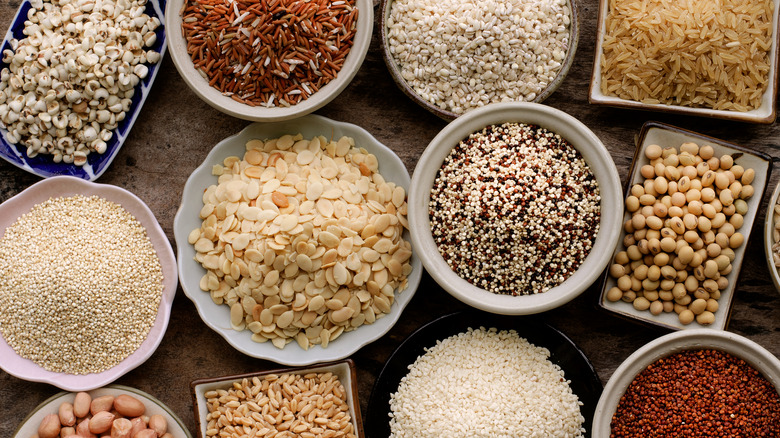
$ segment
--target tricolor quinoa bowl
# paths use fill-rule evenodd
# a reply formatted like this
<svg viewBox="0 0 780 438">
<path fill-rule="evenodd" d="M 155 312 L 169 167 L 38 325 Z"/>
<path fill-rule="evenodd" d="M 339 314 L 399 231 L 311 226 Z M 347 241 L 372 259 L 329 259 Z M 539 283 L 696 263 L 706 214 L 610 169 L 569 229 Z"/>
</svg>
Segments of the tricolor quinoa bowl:
<svg viewBox="0 0 780 438">
<path fill-rule="evenodd" d="M 449 124 L 429 144 L 415 169 L 409 194 L 409 218 L 412 241 L 427 271 L 450 294 L 473 307 L 499 314 L 529 314 L 542 312 L 563 305 L 581 293 L 596 280 L 608 261 L 607 253 L 616 245 L 621 224 L 619 208 L 622 193 L 616 168 L 604 145 L 586 126 L 559 110 L 533 103 L 501 103 L 475 110 Z M 530 146 L 497 142 L 515 156 L 489 157 L 489 162 L 478 162 L 472 157 L 463 158 L 460 169 L 442 179 L 442 163 L 452 163 L 451 151 L 463 146 L 467 137 L 490 126 L 494 128 L 507 122 L 511 131 L 523 126 L 532 128 L 539 136 Z M 435 192 L 443 179 L 453 184 Z M 441 194 L 453 196 L 451 201 L 440 201 Z M 481 133 L 492 142 L 496 133 Z"/>
</svg>

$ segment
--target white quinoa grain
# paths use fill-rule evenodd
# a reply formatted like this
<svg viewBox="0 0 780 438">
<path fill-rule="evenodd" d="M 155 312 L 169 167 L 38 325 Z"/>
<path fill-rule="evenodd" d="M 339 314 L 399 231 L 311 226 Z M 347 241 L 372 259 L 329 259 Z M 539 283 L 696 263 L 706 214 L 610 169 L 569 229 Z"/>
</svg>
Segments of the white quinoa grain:
<svg viewBox="0 0 780 438">
<path fill-rule="evenodd" d="M 162 294 L 163 275 L 159 260 L 143 226 L 129 213 L 119 205 L 96 196 L 88 197 L 78 196 L 53 198 L 35 206 L 8 228 L 0 241 L 0 330 L 8 343 L 17 353 L 51 371 L 78 374 L 98 373 L 111 368 L 134 352 L 145 339 L 155 320 Z"/>
<path fill-rule="evenodd" d="M 458 114 L 489 103 L 507 101 L 532 101 L 541 93 L 560 71 L 569 45 L 571 13 L 565 0 L 394 0 L 386 24 L 389 50 L 404 79 L 420 97 L 445 110 Z"/>
<path fill-rule="evenodd" d="M 578 397 L 573 393 L 560 367 L 550 362 L 548 350 L 533 345 L 513 331 L 480 328 L 476 330 L 472 329 L 438 342 L 412 364 L 390 400 L 390 418 L 391 438 L 483 437 L 488 438 L 530 437 L 581 437 L 584 432 Z"/>
</svg>

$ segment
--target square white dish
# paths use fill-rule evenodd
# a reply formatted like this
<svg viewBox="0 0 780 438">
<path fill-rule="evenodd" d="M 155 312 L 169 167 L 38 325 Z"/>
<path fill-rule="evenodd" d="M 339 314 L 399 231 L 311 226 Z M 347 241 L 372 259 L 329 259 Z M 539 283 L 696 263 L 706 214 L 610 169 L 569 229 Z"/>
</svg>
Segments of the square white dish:
<svg viewBox="0 0 780 438">
<path fill-rule="evenodd" d="M 270 374 L 290 374 L 303 375 L 311 373 L 331 373 L 338 377 L 346 392 L 346 397 L 354 433 L 359 438 L 364 438 L 363 428 L 358 395 L 355 365 L 351 359 L 329 363 L 305 368 L 286 368 L 229 376 L 196 380 L 191 383 L 191 394 L 193 398 L 193 403 L 196 422 L 198 426 L 197 433 L 200 438 L 206 438 L 206 427 L 209 422 L 206 418 L 208 414 L 207 401 L 205 395 L 208 391 L 224 389 L 230 389 L 233 382 L 240 381 L 245 378 L 252 380 L 253 376 L 261 378 Z"/>
<path fill-rule="evenodd" d="M 780 55 L 778 48 L 778 11 L 780 7 L 780 0 L 772 0 L 774 6 L 772 20 L 772 44 L 769 52 L 770 70 L 768 74 L 767 88 L 763 95 L 760 107 L 746 112 L 729 111 L 664 104 L 649 104 L 603 94 L 601 90 L 602 74 L 601 61 L 603 54 L 603 45 L 606 32 L 606 23 L 609 10 L 610 0 L 599 0 L 599 7 L 595 55 L 589 93 L 589 103 L 594 104 L 623 108 L 644 110 L 697 116 L 767 124 L 774 122 L 776 115 L 776 101 L 778 85 L 778 59 Z"/>
<path fill-rule="evenodd" d="M 631 172 L 626 187 L 630 188 L 634 184 L 644 180 L 639 171 L 642 166 L 649 163 L 644 150 L 653 143 L 663 147 L 677 147 L 686 142 L 693 142 L 700 145 L 709 144 L 714 148 L 716 157 L 726 154 L 743 154 L 735 159 L 735 163 L 755 170 L 755 178 L 753 182 L 754 194 L 747 200 L 748 211 L 744 218 L 744 224 L 739 230 L 747 239 L 754 223 L 769 177 L 772 165 L 771 158 L 762 153 L 751 151 L 737 145 L 672 126 L 655 122 L 648 122 L 643 126 L 638 139 Z M 606 297 L 607 292 L 618 283 L 606 272 L 599 304 L 603 308 L 628 318 L 674 330 L 703 328 L 697 322 L 685 325 L 679 322 L 678 314 L 671 312 L 654 316 L 648 311 L 640 311 L 635 309 L 632 304 L 621 301 L 611 302 Z M 733 269 L 727 276 L 729 283 L 727 288 L 721 291 L 718 310 L 715 314 L 715 322 L 706 328 L 726 330 L 737 280 L 747 245 L 746 240 L 735 252 L 735 259 L 732 263 Z M 612 260 L 617 252 L 624 250 L 623 238 L 627 234 L 622 230 L 618 246 L 613 253 Z M 624 209 L 624 223 L 631 218 L 630 214 Z"/>
</svg>

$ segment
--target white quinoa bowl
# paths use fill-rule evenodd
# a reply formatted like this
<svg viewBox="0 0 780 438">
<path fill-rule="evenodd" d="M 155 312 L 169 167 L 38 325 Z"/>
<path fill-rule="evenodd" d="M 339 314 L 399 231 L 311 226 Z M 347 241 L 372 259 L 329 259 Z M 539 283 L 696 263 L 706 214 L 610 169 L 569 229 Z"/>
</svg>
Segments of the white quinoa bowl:
<svg viewBox="0 0 780 438">
<path fill-rule="evenodd" d="M 474 24 L 465 20 L 455 26 L 451 21 L 432 23 L 439 16 L 433 13 L 444 15 L 443 11 L 437 11 L 429 4 L 425 6 L 409 7 L 410 11 L 414 10 L 412 19 L 403 29 L 420 34 L 425 42 L 414 41 L 410 35 L 403 38 L 410 46 L 409 61 L 420 62 L 415 67 L 413 72 L 404 68 L 395 57 L 391 48 L 391 39 L 395 38 L 394 33 L 387 24 L 391 18 L 395 0 L 382 0 L 380 25 L 382 54 L 392 78 L 401 91 L 419 105 L 442 119 L 452 120 L 462 114 L 456 111 L 449 105 L 438 105 L 424 96 L 424 91 L 410 83 L 409 75 L 419 78 L 432 65 L 438 62 L 439 55 L 420 59 L 421 53 L 435 51 L 435 46 L 428 48 L 424 43 L 439 44 L 427 32 L 418 28 L 412 28 L 412 24 L 418 26 L 433 27 L 437 36 L 447 32 L 455 33 L 453 37 L 464 37 L 470 41 L 476 41 L 473 47 L 488 48 L 490 41 L 478 42 L 475 38 L 496 38 L 496 34 L 490 31 L 494 25 L 498 28 L 495 17 L 509 17 L 515 14 L 520 14 L 518 4 L 513 2 L 514 12 L 496 13 L 493 17 L 491 24 L 479 23 L 486 30 L 464 35 L 460 25 L 470 26 Z M 558 2 L 546 2 L 547 7 L 564 5 L 569 11 L 568 24 L 565 25 L 569 34 L 568 40 L 562 43 L 565 48 L 564 55 L 559 61 L 559 68 L 546 84 L 533 94 L 509 97 L 510 101 L 527 101 L 539 103 L 545 100 L 561 85 L 574 61 L 579 38 L 579 21 L 576 1 L 564 0 Z M 451 41 L 445 44 L 447 48 L 442 51 L 442 56 L 449 55 L 461 56 L 465 58 L 452 60 L 450 65 L 457 65 L 464 69 L 470 68 L 471 62 L 477 63 L 492 53 L 484 51 L 478 56 L 469 48 L 455 48 Z M 514 92 L 525 86 L 524 81 L 518 79 L 517 84 L 507 84 L 506 80 L 513 72 L 522 71 L 523 63 L 519 61 L 514 65 L 505 67 L 506 71 L 496 73 L 506 84 L 495 88 Z M 471 13 L 480 14 L 488 14 L 488 8 L 494 8 L 498 5 L 506 5 L 506 2 L 491 2 L 475 4 L 462 2 Z M 441 98 L 454 96 L 454 89 L 433 91 L 433 93 L 442 93 Z M 462 18 L 464 10 L 458 12 L 448 11 L 446 16 L 450 19 L 455 17 Z M 536 44 L 541 41 L 530 35 L 525 43 Z M 475 84 L 471 87 L 484 86 L 485 81 L 475 77 Z M 502 29 L 502 35 L 510 35 L 516 27 L 513 23 L 512 29 Z M 523 53 L 516 52 L 512 61 L 524 58 Z M 520 50 L 519 44 L 513 41 L 507 47 Z M 532 2 L 521 2 L 527 8 L 532 8 L 537 4 Z M 502 101 L 498 98 L 481 105 Z M 533 32 L 519 32 L 524 37 Z M 538 28 L 549 24 L 540 25 L 538 21 L 534 24 Z M 537 56 L 537 53 L 524 53 L 529 56 Z M 455 84 L 457 80 L 451 80 L 449 84 Z M 537 17 L 528 18 L 529 23 Z M 448 29 L 446 25 L 452 25 L 453 29 Z M 464 112 L 474 110 L 467 107 Z M 512 34 L 511 39 L 520 37 Z M 436 75 L 445 74 L 440 70 Z M 548 25 L 554 29 L 556 25 Z"/>
<path fill-rule="evenodd" d="M 115 366 L 99 373 L 83 374 L 74 374 L 50 371 L 30 360 L 19 356 L 8 344 L 4 338 L 0 335 L 0 368 L 12 375 L 24 380 L 47 383 L 68 391 L 85 391 L 100 387 L 112 382 L 145 362 L 155 351 L 162 340 L 168 324 L 172 304 L 178 284 L 177 269 L 174 255 L 169 241 L 152 212 L 143 201 L 127 190 L 111 185 L 88 182 L 75 177 L 57 176 L 38 182 L 12 198 L 0 204 L 0 227 L 3 231 L 18 219 L 19 215 L 27 212 L 35 205 L 54 197 L 65 197 L 77 195 L 89 196 L 96 195 L 120 205 L 136 219 L 144 228 L 158 256 L 164 278 L 162 295 L 155 321 L 145 339 L 135 351 Z"/>
<path fill-rule="evenodd" d="M 273 107 L 253 106 L 235 100 L 229 96 L 224 95 L 216 88 L 209 85 L 209 81 L 196 69 L 187 50 L 188 43 L 182 32 L 182 19 L 181 12 L 187 0 L 172 0 L 167 3 L 165 18 L 168 40 L 169 52 L 179 73 L 191 89 L 204 101 L 219 111 L 241 119 L 264 122 L 289 120 L 312 112 L 322 107 L 338 96 L 349 84 L 361 66 L 368 51 L 373 29 L 373 3 L 369 0 L 354 0 L 359 12 L 356 23 L 356 30 L 353 40 L 353 44 L 346 57 L 344 63 L 336 77 L 306 99 L 294 105 Z"/>
<path fill-rule="evenodd" d="M 325 363 L 307 367 L 285 368 L 266 370 L 237 375 L 198 379 L 192 382 L 190 386 L 195 416 L 197 423 L 197 437 L 206 438 L 209 420 L 209 405 L 206 395 L 209 391 L 230 390 L 233 386 L 233 382 L 240 382 L 244 379 L 248 379 L 250 385 L 253 385 L 252 381 L 255 377 L 261 380 L 270 375 L 292 374 L 302 376 L 313 373 L 325 374 L 330 373 L 338 378 L 345 391 L 344 396 L 347 405 L 352 427 L 352 433 L 358 438 L 365 438 L 358 396 L 356 369 L 354 362 L 350 359 Z"/>
<path fill-rule="evenodd" d="M 470 112 L 450 123 L 432 140 L 422 155 L 414 171 L 409 196 L 409 220 L 413 246 L 427 270 L 436 282 L 456 298 L 471 306 L 490 312 L 509 315 L 532 314 L 546 311 L 567 303 L 588 288 L 599 276 L 609 261 L 609 254 L 616 244 L 621 224 L 621 207 L 622 192 L 618 173 L 610 154 L 595 134 L 580 122 L 562 111 L 537 103 L 503 103 L 493 104 Z M 577 270 L 562 283 L 544 292 L 517 296 L 497 294 L 476 286 L 461 277 L 450 267 L 441 254 L 433 237 L 429 206 L 433 184 L 439 170 L 452 149 L 462 140 L 488 126 L 509 122 L 537 125 L 563 137 L 581 154 L 591 171 L 598 185 L 600 193 L 600 208 L 599 229 L 590 251 Z"/>
<path fill-rule="evenodd" d="M 694 329 L 668 334 L 648 343 L 629 356 L 614 372 L 605 386 L 595 411 L 591 436 L 596 437 L 606 437 L 610 436 L 612 418 L 624 393 L 636 376 L 646 368 L 660 359 L 687 350 L 713 349 L 728 353 L 743 360 L 753 367 L 780 392 L 780 360 L 760 345 L 753 341 L 735 333 L 702 329 Z"/>
<path fill-rule="evenodd" d="M 320 344 L 311 345 L 306 351 L 293 341 L 280 350 L 269 342 L 260 343 L 251 339 L 253 332 L 248 329 L 240 331 L 232 329 L 231 318 L 231 308 L 225 304 L 216 305 L 209 293 L 203 291 L 200 286 L 201 279 L 208 271 L 195 259 L 196 251 L 187 239 L 192 230 L 200 228 L 203 222 L 199 215 L 203 205 L 203 193 L 208 187 L 217 183 L 217 177 L 212 174 L 212 167 L 223 162 L 226 157 L 244 155 L 247 141 L 255 139 L 273 139 L 283 135 L 300 133 L 307 139 L 321 135 L 337 139 L 344 135 L 353 138 L 356 146 L 364 148 L 378 158 L 380 174 L 386 179 L 408 190 L 410 186 L 408 171 L 399 157 L 391 150 L 376 140 L 370 133 L 355 125 L 336 121 L 317 115 L 308 115 L 299 119 L 281 122 L 252 124 L 240 132 L 218 143 L 199 167 L 193 171 L 184 187 L 182 201 L 174 221 L 174 230 L 182 288 L 189 299 L 193 301 L 202 320 L 236 349 L 249 356 L 270 360 L 284 365 L 299 366 L 343 359 L 351 355 L 365 345 L 380 338 L 393 327 L 414 295 L 422 277 L 422 265 L 413 246 L 410 262 L 412 269 L 407 279 L 407 288 L 401 291 L 396 290 L 394 302 L 389 313 L 370 324 L 364 324 L 351 331 L 346 332 L 323 348 Z M 410 241 L 409 233 L 405 231 L 403 235 L 406 241 Z"/>
</svg>

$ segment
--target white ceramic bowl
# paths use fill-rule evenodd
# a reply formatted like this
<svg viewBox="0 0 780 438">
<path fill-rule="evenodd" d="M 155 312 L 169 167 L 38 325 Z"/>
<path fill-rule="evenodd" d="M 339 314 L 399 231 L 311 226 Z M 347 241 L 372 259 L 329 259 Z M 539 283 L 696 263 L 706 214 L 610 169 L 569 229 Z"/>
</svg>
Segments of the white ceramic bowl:
<svg viewBox="0 0 780 438">
<path fill-rule="evenodd" d="M 758 371 L 780 391 L 780 360 L 757 343 L 734 333 L 701 329 L 681 331 L 663 336 L 649 343 L 632 354 L 616 369 L 605 386 L 595 411 L 591 436 L 596 437 L 609 437 L 611 421 L 621 397 L 635 377 L 649 365 L 662 358 L 681 351 L 693 349 L 715 349 L 731 354 L 744 360 Z"/>
<path fill-rule="evenodd" d="M 78 375 L 48 371 L 32 361 L 21 357 L 6 343 L 5 339 L 0 336 L 0 367 L 8 373 L 24 380 L 48 383 L 68 391 L 85 391 L 100 387 L 112 382 L 143 363 L 152 355 L 162 340 L 168 324 L 172 303 L 174 299 L 178 283 L 177 268 L 173 252 L 167 237 L 152 212 L 144 202 L 129 191 L 112 185 L 92 183 L 74 177 L 58 176 L 38 182 L 0 205 L 0 230 L 5 231 L 20 215 L 28 212 L 32 207 L 53 197 L 72 196 L 78 194 L 86 196 L 96 195 L 118 204 L 135 217 L 138 222 L 144 226 L 158 256 L 164 277 L 162 298 L 160 304 L 157 317 L 147 337 L 137 350 L 117 365 L 105 371 L 95 374 Z"/>
<path fill-rule="evenodd" d="M 338 377 L 346 392 L 347 403 L 353 426 L 353 433 L 359 438 L 365 438 L 363 429 L 358 392 L 355 364 L 351 359 L 341 361 L 323 364 L 314 367 L 277 369 L 245 374 L 213 378 L 199 379 L 191 383 L 191 391 L 195 415 L 198 425 L 197 433 L 200 438 L 206 437 L 208 408 L 208 404 L 205 395 L 208 391 L 222 389 L 226 390 L 232 388 L 232 383 L 246 378 L 250 380 L 254 377 L 262 378 L 270 374 L 286 374 L 304 375 L 310 373 L 331 373 Z"/>
<path fill-rule="evenodd" d="M 771 195 L 765 217 L 764 228 L 764 243 L 766 259 L 769 272 L 776 289 L 780 292 L 780 272 L 774 262 L 774 255 L 772 247 L 776 242 L 774 239 L 775 223 L 780 219 L 780 215 L 775 213 L 775 206 L 777 205 L 780 194 L 780 184 L 778 184 Z"/>
<path fill-rule="evenodd" d="M 761 106 L 748 112 L 742 112 L 704 108 L 696 108 L 676 105 L 662 104 L 648 104 L 632 100 L 629 100 L 603 94 L 601 90 L 602 74 L 601 60 L 603 56 L 602 47 L 606 33 L 606 22 L 610 0 L 599 0 L 598 26 L 596 36 L 596 47 L 589 93 L 589 103 L 616 107 L 679 114 L 693 115 L 711 118 L 717 118 L 767 124 L 772 123 L 776 117 L 776 99 L 778 88 L 778 59 L 779 55 L 778 46 L 778 16 L 776 12 L 780 6 L 780 0 L 772 0 L 775 13 L 772 14 L 772 42 L 769 52 L 770 70 L 768 74 L 767 90 L 763 93 Z"/>
<path fill-rule="evenodd" d="M 282 349 L 275 348 L 270 342 L 258 343 L 251 340 L 251 330 L 239 332 L 232 330 L 230 322 L 230 308 L 226 305 L 215 305 L 209 293 L 200 290 L 199 281 L 206 271 L 194 258 L 195 254 L 193 246 L 188 243 L 188 234 L 203 224 L 198 214 L 203 206 L 202 195 L 204 190 L 218 181 L 211 173 L 212 166 L 223 162 L 224 157 L 244 155 L 246 141 L 253 139 L 270 139 L 286 134 L 301 134 L 306 138 L 321 135 L 337 139 L 343 136 L 353 137 L 357 147 L 363 147 L 379 159 L 379 171 L 386 179 L 409 190 L 409 176 L 405 166 L 398 156 L 363 129 L 354 125 L 335 121 L 316 115 L 309 115 L 292 121 L 250 125 L 239 133 L 227 138 L 216 145 L 201 165 L 191 175 L 185 185 L 181 204 L 174 221 L 174 232 L 176 241 L 181 284 L 185 294 L 193 301 L 203 321 L 238 350 L 250 356 L 266 359 L 285 365 L 298 366 L 346 358 L 365 345 L 379 338 L 393 327 L 416 291 L 422 276 L 422 264 L 415 253 L 411 258 L 412 271 L 408 278 L 408 288 L 401 292 L 396 292 L 395 302 L 390 313 L 371 324 L 362 326 L 353 331 L 344 333 L 325 348 L 316 345 L 305 351 L 294 341 Z M 405 231 L 404 237 L 408 242 L 409 236 Z"/>
<path fill-rule="evenodd" d="M 644 152 L 648 145 L 655 144 L 665 147 L 679 147 L 682 143 L 691 142 L 701 145 L 710 144 L 715 151 L 715 156 L 719 157 L 725 154 L 742 154 L 739 158 L 735 159 L 735 163 L 755 170 L 755 178 L 752 184 L 755 192 L 753 196 L 747 200 L 748 212 L 744 217 L 743 227 L 738 230 L 746 237 L 746 242 L 735 250 L 735 258 L 732 270 L 727 276 L 729 283 L 728 287 L 721 291 L 718 310 L 715 314 L 715 322 L 707 327 L 718 329 L 725 329 L 728 321 L 737 280 L 752 227 L 761 204 L 771 168 L 771 158 L 764 154 L 744 148 L 727 142 L 675 127 L 655 122 L 648 122 L 643 127 L 640 133 L 628 186 L 644 180 L 639 171 L 642 166 L 649 163 Z M 695 322 L 688 325 L 681 324 L 676 313 L 663 313 L 659 315 L 653 315 L 648 311 L 640 311 L 635 309 L 632 304 L 621 301 L 613 302 L 606 299 L 606 293 L 618 282 L 607 274 L 600 300 L 600 306 L 617 314 L 646 323 L 663 326 L 668 329 L 693 329 L 703 327 Z M 621 229 L 619 242 L 610 259 L 614 261 L 614 255 L 625 248 L 622 243 L 626 232 Z M 623 221 L 630 219 L 631 215 L 625 211 Z M 621 203 L 620 210 L 625 210 Z"/>
<path fill-rule="evenodd" d="M 564 112 L 544 105 L 532 103 L 502 103 L 489 105 L 469 112 L 447 125 L 430 143 L 422 155 L 414 171 L 409 198 L 409 219 L 413 245 L 427 270 L 436 282 L 456 298 L 474 307 L 490 312 L 502 314 L 530 314 L 542 312 L 563 305 L 577 296 L 590 286 L 599 276 L 609 261 L 608 255 L 616 245 L 621 225 L 622 194 L 618 173 L 610 154 L 595 134 L 579 121 Z M 456 274 L 448 265 L 440 254 L 432 236 L 428 208 L 433 181 L 444 160 L 454 146 L 470 134 L 492 124 L 499 124 L 505 122 L 519 122 L 538 125 L 560 135 L 567 140 L 581 153 L 597 180 L 601 198 L 601 211 L 600 228 L 592 249 L 577 271 L 561 284 L 543 293 L 521 296 L 498 295 L 474 286 Z"/>
<path fill-rule="evenodd" d="M 130 387 L 119 385 L 111 385 L 90 391 L 88 392 L 93 399 L 101 396 L 110 395 L 115 397 L 124 394 L 132 396 L 143 402 L 146 408 L 145 415 L 149 416 L 158 414 L 163 416 L 167 421 L 168 431 L 175 438 L 193 438 L 182 421 L 170 408 L 152 396 L 140 390 Z M 66 402 L 72 403 L 76 394 L 69 392 L 60 392 L 43 402 L 32 411 L 18 427 L 14 436 L 20 438 L 36 436 L 38 427 L 45 416 L 51 414 L 56 414 L 60 405 Z"/>
<path fill-rule="evenodd" d="M 184 80 L 201 99 L 219 111 L 241 119 L 266 122 L 289 120 L 312 112 L 326 105 L 345 89 L 360 68 L 368 51 L 373 30 L 373 4 L 371 0 L 356 0 L 358 11 L 357 26 L 352 46 L 343 66 L 335 78 L 308 98 L 291 107 L 253 107 L 236 101 L 210 86 L 208 82 L 195 68 L 190 56 L 187 52 L 187 43 L 182 32 L 182 19 L 180 12 L 186 0 L 168 0 L 165 17 L 170 54 L 177 69 Z"/>
</svg>

